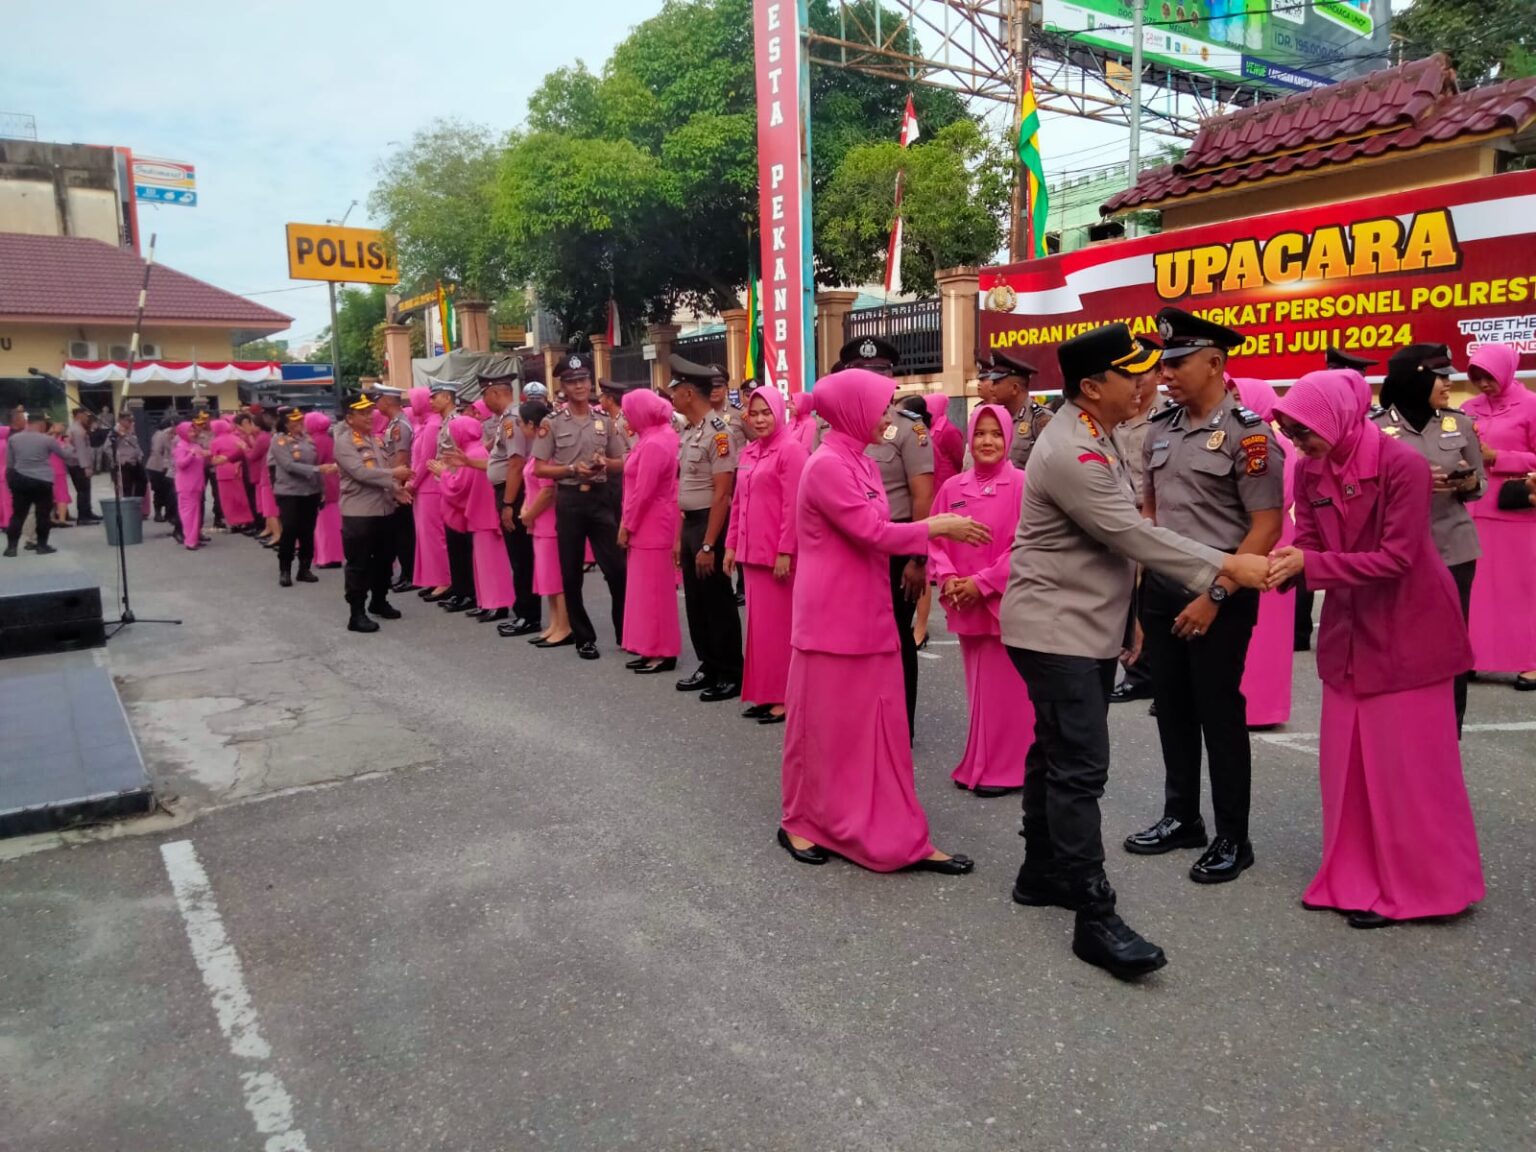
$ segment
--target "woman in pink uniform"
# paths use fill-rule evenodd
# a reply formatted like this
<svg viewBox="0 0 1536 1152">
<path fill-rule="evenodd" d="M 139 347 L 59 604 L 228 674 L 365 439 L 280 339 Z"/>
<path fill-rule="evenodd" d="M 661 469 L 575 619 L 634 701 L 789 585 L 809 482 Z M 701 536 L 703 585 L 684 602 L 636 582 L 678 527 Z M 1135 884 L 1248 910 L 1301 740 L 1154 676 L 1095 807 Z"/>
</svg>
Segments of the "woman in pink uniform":
<svg viewBox="0 0 1536 1152">
<path fill-rule="evenodd" d="M 1324 371 L 1306 375 L 1275 405 L 1281 428 L 1305 459 L 1296 473 L 1296 542 L 1272 553 L 1269 585 L 1274 588 L 1304 575 L 1308 586 L 1326 592 L 1317 645 L 1318 669 L 1323 682 L 1320 748 L 1323 836 L 1322 865 L 1303 897 L 1304 905 L 1347 912 L 1351 926 L 1376 929 L 1401 920 L 1457 914 L 1484 896 L 1484 886 L 1473 816 L 1462 773 L 1454 700 L 1454 679 L 1471 658 L 1456 587 L 1433 542 L 1430 526 L 1432 478 L 1425 458 L 1365 420 L 1371 396 L 1351 371 Z"/>
<path fill-rule="evenodd" d="M 255 515 L 264 522 L 262 533 L 257 537 L 275 548 L 280 540 L 282 529 L 268 461 L 272 435 L 261 423 L 252 418 L 246 458 L 247 475 L 255 491 Z"/>
<path fill-rule="evenodd" d="M 984 525 L 952 513 L 913 523 L 892 523 L 877 465 L 863 453 L 866 446 L 882 442 L 894 381 L 867 370 L 853 369 L 832 374 L 817 384 L 815 408 L 830 429 L 804 470 L 796 508 L 798 563 L 793 601 L 792 650 L 786 697 L 787 721 L 782 767 L 782 819 L 778 843 L 799 862 L 821 865 L 834 853 L 877 872 L 909 868 L 963 875 L 975 866 L 969 858 L 938 852 L 930 842 L 926 816 L 915 794 L 900 651 L 890 597 L 889 556 L 922 553 L 933 535 L 979 545 L 991 537 Z"/>
<path fill-rule="evenodd" d="M 254 520 L 245 485 L 245 462 L 246 444 L 233 430 L 233 426 L 228 420 L 216 419 L 210 425 L 213 438 L 210 444 L 210 452 L 221 506 L 227 527 L 232 531 L 238 531 L 251 525 Z"/>
<path fill-rule="evenodd" d="M 13 510 L 12 499 L 6 477 L 7 441 L 12 430 L 8 427 L 0 427 L 0 525 L 9 526 Z"/>
<path fill-rule="evenodd" d="M 413 387 L 408 397 L 415 424 L 411 453 L 413 502 L 412 506 L 416 541 L 413 583 L 418 584 L 420 597 L 432 603 L 447 597 L 451 583 L 443 520 L 440 484 L 428 467 L 428 462 L 435 459 L 442 418 L 432 407 L 430 389 L 423 387 Z"/>
<path fill-rule="evenodd" d="M 182 422 L 175 425 L 176 442 L 173 449 L 173 459 L 178 510 L 178 524 L 174 533 L 175 539 L 189 550 L 197 550 L 206 540 L 201 533 L 209 452 L 196 442 L 192 422 Z"/>
<path fill-rule="evenodd" d="M 474 598 L 479 610 L 473 617 L 485 622 L 506 619 L 515 598 L 510 562 L 501 528 L 494 490 L 484 470 L 466 466 L 439 471 L 445 507 L 445 517 L 451 526 L 470 535 L 472 543 Z M 459 416 L 450 421 L 449 430 L 453 442 L 467 460 L 484 460 L 489 457 L 483 441 L 484 423 L 472 416 Z"/>
<path fill-rule="evenodd" d="M 935 493 L 949 479 L 964 469 L 966 442 L 961 432 L 948 418 L 948 397 L 942 393 L 932 393 L 922 396 L 933 446 L 934 472 L 933 484 Z M 933 602 L 933 585 L 930 581 L 918 602 L 913 627 L 915 642 L 920 649 L 926 648 L 929 634 L 928 626 Z"/>
<path fill-rule="evenodd" d="M 624 463 L 623 498 L 618 542 L 628 552 L 622 648 L 636 656 L 625 666 L 639 674 L 657 674 L 675 669 L 681 645 L 673 551 L 682 518 L 678 501 L 678 435 L 672 425 L 672 402 L 643 387 L 625 392 L 622 402 L 623 415 L 638 438 Z"/>
<path fill-rule="evenodd" d="M 1034 715 L 1028 692 L 1001 643 L 998 610 L 1008 577 L 1010 552 L 1024 494 L 1024 474 L 1007 459 L 1015 424 L 1002 406 L 983 405 L 973 410 L 968 434 L 973 466 L 948 480 L 934 498 L 933 514 L 960 512 L 985 524 L 993 534 L 987 544 L 967 545 L 940 538 L 930 541 L 930 577 L 946 612 L 949 630 L 958 637 L 963 661 L 970 721 L 965 754 L 951 775 L 956 785 L 986 799 L 1022 789 L 1025 759 L 1033 740 Z"/>
<path fill-rule="evenodd" d="M 816 449 L 818 426 L 815 418 L 813 394 L 803 392 L 794 396 L 788 405 L 790 434 L 805 450 L 808 455 Z"/>
<path fill-rule="evenodd" d="M 1536 508 L 1500 510 L 1497 495 L 1505 482 L 1536 470 L 1536 396 L 1516 379 L 1519 355 L 1511 345 L 1485 344 L 1470 359 L 1468 376 L 1480 393 L 1462 406 L 1462 412 L 1473 419 L 1489 481 L 1488 492 L 1470 507 L 1482 552 L 1473 581 L 1470 608 L 1470 629 L 1475 671 L 1517 673 L 1516 689 L 1536 692 Z"/>
<path fill-rule="evenodd" d="M 340 473 L 334 472 L 323 475 L 321 508 L 316 521 L 314 548 L 314 566 L 323 569 L 341 568 L 344 558 L 341 536 L 340 495 Z M 335 463 L 335 447 L 331 429 L 331 421 L 324 413 L 311 411 L 304 416 L 304 424 L 315 446 L 318 465 Z"/>
<path fill-rule="evenodd" d="M 1260 596 L 1257 620 L 1250 640 L 1241 687 L 1246 703 L 1246 720 L 1249 727 L 1273 727 L 1289 721 L 1292 701 L 1295 631 L 1295 589 Z M 1300 458 L 1283 436 L 1279 437 L 1284 452 L 1282 524 L 1278 547 L 1288 545 L 1295 539 L 1295 526 L 1291 512 L 1294 500 L 1295 471 Z M 1263 380 L 1244 378 L 1231 381 L 1242 405 L 1272 423 L 1277 395 L 1273 387 Z"/>
<path fill-rule="evenodd" d="M 69 475 L 63 460 L 56 456 L 50 455 L 50 465 L 54 479 L 54 498 L 52 510 L 52 519 L 54 524 L 67 525 L 72 522 L 68 512 L 73 497 Z M 51 432 L 66 448 L 70 448 L 67 429 L 63 424 L 55 423 L 50 428 Z"/>
<path fill-rule="evenodd" d="M 521 521 L 532 535 L 534 555 L 533 592 L 549 601 L 549 625 L 529 643 L 541 648 L 566 646 L 574 643 L 565 600 L 559 557 L 556 512 L 554 506 L 556 482 L 536 475 L 537 460 L 530 450 L 523 471 L 524 491 Z M 534 398 L 521 403 L 518 412 L 522 431 L 528 445 L 550 434 L 546 421 L 552 409 L 544 399 Z"/>
<path fill-rule="evenodd" d="M 789 663 L 795 552 L 795 510 L 800 477 L 809 455 L 785 424 L 785 402 L 776 387 L 759 387 L 748 400 L 746 421 L 756 438 L 744 447 L 739 457 L 723 561 L 725 574 L 733 578 L 738 563 L 744 568 L 746 595 L 746 636 L 742 697 L 753 702 L 741 714 L 762 724 L 782 724 Z"/>
</svg>

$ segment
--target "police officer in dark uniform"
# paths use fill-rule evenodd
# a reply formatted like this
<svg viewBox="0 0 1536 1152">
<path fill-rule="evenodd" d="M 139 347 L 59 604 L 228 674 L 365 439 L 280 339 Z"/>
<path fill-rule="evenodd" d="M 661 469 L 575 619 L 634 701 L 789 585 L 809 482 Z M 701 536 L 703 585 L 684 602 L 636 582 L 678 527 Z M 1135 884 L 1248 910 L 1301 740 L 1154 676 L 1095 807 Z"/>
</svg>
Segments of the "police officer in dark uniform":
<svg viewBox="0 0 1536 1152">
<path fill-rule="evenodd" d="M 925 418 L 926 408 L 920 412 L 895 404 L 882 443 L 865 448 L 865 454 L 878 465 L 888 502 L 892 522 L 914 522 L 928 517 L 934 494 L 934 453 Z M 891 595 L 904 673 L 909 736 L 914 736 L 918 678 L 918 655 L 913 627 L 917 604 L 928 581 L 927 554 L 920 556 L 893 556 L 890 560 Z M 858 337 L 842 346 L 839 359 L 842 368 L 863 368 L 891 377 L 899 360 L 899 351 L 887 341 L 877 337 Z"/>
<path fill-rule="evenodd" d="M 590 357 L 572 353 L 556 366 L 567 405 L 549 418 L 550 435 L 540 437 L 532 447 L 538 476 L 557 481 L 555 507 L 562 582 L 578 656 L 589 661 L 599 658 L 595 630 L 585 608 L 582 593 L 585 545 L 589 543 L 610 592 L 616 644 L 622 644 L 625 585 L 625 555 L 617 545 L 618 517 L 606 485 L 622 469 L 625 446 L 623 434 L 615 422 L 590 404 L 592 377 Z"/>
<path fill-rule="evenodd" d="M 743 646 L 740 619 L 731 582 L 721 567 L 741 440 L 724 417 L 714 410 L 710 400 L 713 370 L 673 356 L 670 389 L 674 405 L 687 423 L 680 437 L 679 503 L 682 513 L 679 548 L 687 622 L 700 667 L 675 685 L 679 691 L 699 691 L 701 701 L 715 702 L 739 696 L 743 670 Z"/>
<path fill-rule="evenodd" d="M 414 430 L 403 414 L 403 396 L 398 390 L 386 387 L 376 387 L 374 393 L 379 410 L 388 422 L 380 437 L 393 466 L 410 466 Z M 390 588 L 397 593 L 415 590 L 413 579 L 415 555 L 415 532 L 414 515 L 409 505 L 397 506 L 393 519 L 395 537 L 394 556 L 399 566 L 399 577 Z"/>
<path fill-rule="evenodd" d="M 1144 646 L 1151 660 L 1158 726 L 1165 767 L 1164 815 L 1150 827 L 1125 839 L 1127 852 L 1150 855 L 1208 844 L 1200 809 L 1202 737 L 1208 754 L 1216 837 L 1189 873 L 1199 883 L 1232 881 L 1254 862 L 1248 829 L 1251 783 L 1251 751 L 1242 681 L 1249 644 L 1258 613 L 1258 593 L 1221 576 L 1192 600 L 1187 587 L 1153 572 L 1143 579 L 1140 596 Z M 1143 449 L 1144 484 L 1143 511 L 1156 524 L 1221 552 L 1267 556 L 1279 540 L 1284 513 L 1283 455 L 1266 420 L 1243 407 L 1226 384 L 1227 357 L 1244 342 L 1243 334 L 1175 308 L 1165 308 L 1156 317 L 1162 340 L 1161 379 L 1175 405 L 1154 415 Z"/>
<path fill-rule="evenodd" d="M 341 532 L 345 559 L 344 580 L 346 599 L 350 609 L 348 630 L 365 633 L 378 631 L 379 626 L 371 617 L 398 619 L 402 614 L 388 602 L 394 539 L 392 518 L 398 503 L 410 501 L 402 486 L 411 476 L 409 466 L 394 466 L 382 441 L 371 432 L 374 401 L 359 392 L 348 399 L 344 409 L 345 427 L 335 435 L 335 462 L 340 473 Z"/>
<path fill-rule="evenodd" d="M 1368 368 L 1374 366 L 1377 361 L 1347 353 L 1331 345 L 1325 352 L 1325 367 L 1330 370 L 1353 370 L 1363 374 Z"/>
<path fill-rule="evenodd" d="M 1011 352 L 997 350 L 985 361 L 979 361 L 981 368 L 979 376 L 988 398 L 984 402 L 1001 405 L 1009 412 L 1014 424 L 1014 433 L 1009 454 L 1010 462 L 1020 469 L 1025 469 L 1031 452 L 1041 433 L 1052 417 L 1051 410 L 1034 401 L 1028 390 L 1030 378 L 1038 372 L 1031 364 Z"/>
</svg>

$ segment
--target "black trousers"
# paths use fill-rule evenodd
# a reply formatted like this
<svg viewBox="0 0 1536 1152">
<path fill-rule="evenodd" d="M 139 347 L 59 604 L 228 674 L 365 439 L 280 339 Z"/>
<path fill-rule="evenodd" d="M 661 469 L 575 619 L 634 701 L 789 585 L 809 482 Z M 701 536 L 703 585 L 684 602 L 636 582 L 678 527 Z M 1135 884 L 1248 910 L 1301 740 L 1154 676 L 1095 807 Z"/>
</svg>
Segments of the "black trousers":
<svg viewBox="0 0 1536 1152">
<path fill-rule="evenodd" d="M 732 580 L 724 574 L 720 561 L 729 521 L 728 516 L 715 545 L 716 567 L 708 577 L 700 578 L 694 560 L 706 537 L 710 509 L 684 511 L 681 532 L 681 556 L 685 610 L 690 636 L 701 670 L 716 682 L 740 684 L 743 673 L 743 642 L 740 617 Z"/>
<path fill-rule="evenodd" d="M 19 542 L 28 513 L 35 509 L 35 519 L 38 546 L 46 545 L 49 539 L 53 504 L 53 485 L 51 481 L 42 481 L 23 476 L 12 470 L 8 470 L 7 477 L 13 503 L 13 513 L 7 529 L 7 547 L 15 547 Z"/>
<path fill-rule="evenodd" d="M 578 644 L 595 643 L 596 633 L 585 607 L 582 592 L 585 544 L 590 542 L 595 559 L 608 586 L 612 602 L 612 620 L 617 644 L 622 646 L 624 601 L 626 584 L 626 558 L 617 543 L 617 515 L 603 484 L 587 486 L 557 486 L 555 499 L 558 549 L 564 594 L 573 634 Z"/>
<path fill-rule="evenodd" d="M 445 526 L 445 535 L 450 571 L 450 586 L 453 597 L 474 599 L 475 593 L 473 574 L 473 557 L 472 534 L 465 532 L 459 532 Z"/>
<path fill-rule="evenodd" d="M 1457 588 L 1464 622 L 1469 621 L 1471 592 L 1476 568 L 1476 560 L 1448 566 Z M 1459 737 L 1462 729 L 1466 708 L 1470 675 L 1470 670 L 1456 677 L 1454 683 L 1455 705 Z"/>
<path fill-rule="evenodd" d="M 1150 655 L 1155 672 L 1153 691 L 1165 770 L 1165 816 L 1191 822 L 1200 816 L 1202 736 L 1208 760 L 1216 835 L 1247 840 L 1252 773 L 1250 740 L 1241 683 L 1249 644 L 1258 613 L 1258 592 L 1244 589 L 1233 594 L 1221 606 L 1207 634 L 1189 641 L 1172 635 L 1173 621 L 1194 597 L 1185 588 L 1153 573 L 1142 579 L 1141 620 L 1144 631 L 1144 648 Z"/>
<path fill-rule="evenodd" d="M 1314 594 L 1305 584 L 1304 578 L 1298 578 L 1295 589 L 1294 651 L 1305 651 L 1310 650 L 1314 628 L 1313 620 Z"/>
<path fill-rule="evenodd" d="M 206 483 L 212 494 L 213 510 L 213 525 L 216 529 L 225 527 L 225 523 L 218 486 L 214 473 L 215 469 L 210 466 L 207 470 Z"/>
<path fill-rule="evenodd" d="M 390 565 L 393 539 L 391 516 L 343 516 L 341 530 L 344 558 L 344 586 L 347 603 L 356 611 L 361 611 L 366 603 L 386 601 L 391 579 Z"/>
<path fill-rule="evenodd" d="M 413 582 L 415 559 L 415 524 L 413 508 L 409 505 L 399 505 L 391 518 L 394 532 L 392 554 L 393 559 L 399 563 L 399 579 L 409 583 Z"/>
<path fill-rule="evenodd" d="M 893 612 L 899 640 L 905 687 L 906 705 L 910 742 L 915 737 L 915 714 L 918 680 L 918 656 L 913 628 L 917 606 L 916 602 L 908 599 L 902 585 L 902 573 L 909 559 L 907 556 L 891 556 L 890 561 L 890 575 Z"/>
<path fill-rule="evenodd" d="M 90 519 L 96 516 L 91 501 L 91 479 L 83 467 L 75 466 L 68 466 L 68 473 L 72 481 L 76 498 L 77 514 L 77 519 Z"/>
<path fill-rule="evenodd" d="M 174 482 L 168 473 L 163 471 L 147 471 L 148 480 L 153 497 L 154 512 L 158 518 L 174 525 L 179 523 L 176 495 L 174 491 Z"/>
<path fill-rule="evenodd" d="M 534 545 L 531 533 L 520 519 L 524 504 L 525 489 L 520 485 L 512 506 L 513 530 L 503 530 L 504 540 L 512 571 L 514 587 L 514 603 L 511 614 L 516 618 L 537 623 L 542 622 L 542 599 L 533 593 L 534 559 Z M 496 505 L 500 515 L 506 485 L 494 485 Z"/>
<path fill-rule="evenodd" d="M 1099 802 L 1108 778 L 1110 748 L 1107 714 L 1115 677 L 1116 660 L 1054 654 L 1009 647 L 1009 657 L 1025 682 L 1036 714 L 1034 740 L 1026 759 L 1023 795 L 1023 833 L 1026 844 L 1026 868 L 1043 873 L 1055 873 L 1075 888 L 1084 888 L 1105 873 Z"/>
<path fill-rule="evenodd" d="M 119 466 L 121 493 L 124 499 L 142 498 L 146 490 L 147 484 L 145 468 L 139 463 L 126 463 Z"/>
<path fill-rule="evenodd" d="M 280 571 L 289 572 L 297 551 L 300 571 L 309 571 L 313 562 L 315 529 L 321 502 L 321 494 L 307 495 L 280 495 L 276 496 L 282 530 L 278 545 Z"/>
</svg>

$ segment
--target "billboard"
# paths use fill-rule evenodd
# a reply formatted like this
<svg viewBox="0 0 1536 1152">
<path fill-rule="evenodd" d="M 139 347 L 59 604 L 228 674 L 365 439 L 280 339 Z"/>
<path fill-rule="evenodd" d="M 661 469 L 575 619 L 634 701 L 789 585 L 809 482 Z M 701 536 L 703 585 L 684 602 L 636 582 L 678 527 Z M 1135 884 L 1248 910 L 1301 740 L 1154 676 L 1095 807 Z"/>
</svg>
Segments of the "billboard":
<svg viewBox="0 0 1536 1152">
<path fill-rule="evenodd" d="M 197 200 L 195 166 L 189 163 L 134 155 L 131 160 L 131 173 L 135 199 L 143 202 L 184 206 L 196 206 Z"/>
<path fill-rule="evenodd" d="M 1041 371 L 1040 387 L 1060 388 L 1056 346 L 1097 325 L 1123 320 L 1135 334 L 1156 337 L 1155 314 L 1166 305 L 1176 306 L 1236 329 L 1248 338 L 1235 357 L 1234 374 L 1285 383 L 1322 367 L 1329 346 L 1379 361 L 1378 376 L 1393 350 L 1415 342 L 1445 343 L 1459 368 L 1482 341 L 1514 344 L 1521 350 L 1523 368 L 1536 367 L 1536 170 L 1111 242 L 1050 258 L 981 270 L 978 333 L 981 350 L 1012 349 Z"/>
<path fill-rule="evenodd" d="M 1143 61 L 1155 68 L 1173 69 L 1206 89 L 1212 82 L 1255 86 L 1285 92 L 1320 86 L 1386 67 L 1391 0 L 1146 0 L 1142 34 Z M 1044 0 L 1042 21 L 1046 32 L 1130 58 L 1134 15 L 1131 0 Z"/>
</svg>

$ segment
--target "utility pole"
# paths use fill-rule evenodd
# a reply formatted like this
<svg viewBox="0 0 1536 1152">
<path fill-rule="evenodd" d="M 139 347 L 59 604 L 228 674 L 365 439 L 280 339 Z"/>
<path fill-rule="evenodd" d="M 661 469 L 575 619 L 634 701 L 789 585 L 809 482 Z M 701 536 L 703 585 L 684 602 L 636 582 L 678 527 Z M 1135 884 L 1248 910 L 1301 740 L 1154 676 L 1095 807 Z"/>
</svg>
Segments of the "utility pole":
<svg viewBox="0 0 1536 1152">
<path fill-rule="evenodd" d="M 1013 0 L 1009 12 L 1009 48 L 1016 65 L 1014 80 L 1013 121 L 1015 153 L 1018 146 L 1017 133 L 1021 118 L 1026 79 L 1030 65 L 1028 22 L 1031 0 Z M 1022 162 L 1016 154 L 1014 162 L 1015 176 L 1011 200 L 1009 239 L 1009 257 L 1011 264 L 1021 261 L 1024 251 L 1023 220 L 1027 207 L 1024 192 L 1026 177 Z"/>
<path fill-rule="evenodd" d="M 1128 187 L 1136 184 L 1139 175 L 1141 142 L 1143 43 L 1145 0 L 1133 0 L 1133 39 L 1131 61 L 1131 74 L 1128 170 Z"/>
<path fill-rule="evenodd" d="M 334 281 L 328 283 L 330 317 L 331 323 L 331 347 L 333 359 L 333 387 L 338 400 L 342 395 L 342 384 L 337 317 L 337 292 L 336 285 Z M 340 221 L 326 221 L 344 227 L 350 213 L 357 205 L 358 201 L 354 199 L 349 205 Z"/>
</svg>

